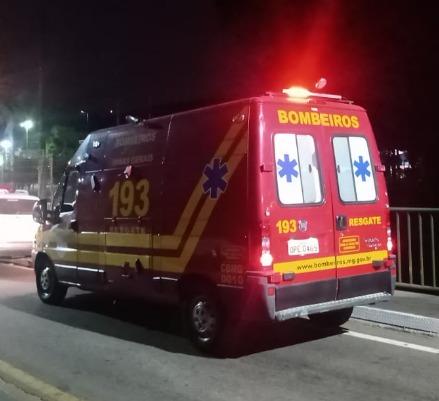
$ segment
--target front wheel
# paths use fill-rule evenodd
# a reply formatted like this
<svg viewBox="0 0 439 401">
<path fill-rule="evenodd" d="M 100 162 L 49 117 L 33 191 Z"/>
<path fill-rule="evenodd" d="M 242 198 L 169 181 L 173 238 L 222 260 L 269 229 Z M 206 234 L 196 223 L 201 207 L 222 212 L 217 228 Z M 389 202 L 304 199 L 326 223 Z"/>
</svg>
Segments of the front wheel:
<svg viewBox="0 0 439 401">
<path fill-rule="evenodd" d="M 54 267 L 49 262 L 45 261 L 42 265 L 36 268 L 36 282 L 38 295 L 42 302 L 49 304 L 58 305 L 63 301 L 66 295 L 68 287 L 58 282 L 55 271 Z"/>
<path fill-rule="evenodd" d="M 337 327 L 342 325 L 347 322 L 350 318 L 353 311 L 353 307 L 337 310 L 331 311 L 315 314 L 309 315 L 310 320 L 320 325 L 327 327 Z"/>
</svg>

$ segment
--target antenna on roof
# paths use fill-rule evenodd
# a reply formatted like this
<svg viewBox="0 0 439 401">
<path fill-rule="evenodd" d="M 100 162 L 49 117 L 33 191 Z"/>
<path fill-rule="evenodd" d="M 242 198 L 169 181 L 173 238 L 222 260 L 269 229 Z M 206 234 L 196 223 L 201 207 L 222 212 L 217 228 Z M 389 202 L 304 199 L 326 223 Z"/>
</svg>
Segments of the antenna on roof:
<svg viewBox="0 0 439 401">
<path fill-rule="evenodd" d="M 315 87 L 316 89 L 320 90 L 327 86 L 327 80 L 323 77 L 322 77 L 316 82 Z"/>
</svg>

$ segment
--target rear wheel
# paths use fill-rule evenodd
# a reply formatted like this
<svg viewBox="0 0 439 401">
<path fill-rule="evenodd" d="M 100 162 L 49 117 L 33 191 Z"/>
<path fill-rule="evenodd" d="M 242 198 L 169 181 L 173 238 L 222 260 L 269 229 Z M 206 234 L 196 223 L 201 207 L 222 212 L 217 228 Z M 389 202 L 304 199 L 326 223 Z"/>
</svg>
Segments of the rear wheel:
<svg viewBox="0 0 439 401">
<path fill-rule="evenodd" d="M 331 311 L 315 314 L 309 315 L 310 320 L 320 325 L 327 327 L 337 327 L 347 322 L 350 318 L 353 311 L 353 307 L 349 308 Z"/>
<path fill-rule="evenodd" d="M 58 282 L 55 271 L 53 265 L 47 260 L 42 263 L 36 268 L 36 282 L 38 295 L 42 302 L 49 304 L 59 305 L 64 299 L 66 295 L 68 287 Z"/>
<path fill-rule="evenodd" d="M 221 318 L 218 303 L 215 296 L 209 293 L 199 293 L 191 296 L 188 305 L 187 313 L 189 330 L 191 339 L 198 348 L 204 351 L 212 351 L 218 343 L 219 337 L 221 330 Z"/>
</svg>

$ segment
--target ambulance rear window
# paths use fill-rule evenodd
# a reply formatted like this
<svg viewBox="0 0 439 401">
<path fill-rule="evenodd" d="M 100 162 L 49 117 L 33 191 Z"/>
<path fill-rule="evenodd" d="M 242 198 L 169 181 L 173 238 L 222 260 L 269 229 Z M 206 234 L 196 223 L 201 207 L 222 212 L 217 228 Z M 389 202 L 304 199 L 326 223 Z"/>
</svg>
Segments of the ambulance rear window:
<svg viewBox="0 0 439 401">
<path fill-rule="evenodd" d="M 274 147 L 278 195 L 281 203 L 285 205 L 292 205 L 318 203 L 322 202 L 322 195 L 319 169 L 315 146 L 314 138 L 310 135 L 299 135 L 287 133 L 280 133 L 274 135 Z"/>
<path fill-rule="evenodd" d="M 345 202 L 370 202 L 376 200 L 376 192 L 375 181 L 371 166 L 372 166 L 370 155 L 367 142 L 364 137 L 352 136 L 348 137 L 333 137 L 333 147 L 336 164 L 338 187 L 341 200 Z"/>
</svg>

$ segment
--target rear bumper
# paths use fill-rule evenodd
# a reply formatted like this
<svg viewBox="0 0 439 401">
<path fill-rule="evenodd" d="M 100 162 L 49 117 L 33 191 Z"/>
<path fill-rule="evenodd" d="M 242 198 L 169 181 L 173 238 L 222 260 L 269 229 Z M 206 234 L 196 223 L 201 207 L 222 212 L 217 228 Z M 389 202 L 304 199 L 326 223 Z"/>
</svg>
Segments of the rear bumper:
<svg viewBox="0 0 439 401">
<path fill-rule="evenodd" d="M 247 276 L 244 288 L 221 288 L 221 298 L 229 313 L 244 320 L 274 320 L 281 321 L 293 318 L 307 316 L 312 314 L 362 305 L 366 305 L 390 299 L 394 291 L 395 281 L 389 270 L 345 278 L 337 280 L 319 281 L 301 284 L 281 285 L 269 284 L 265 276 Z"/>
<path fill-rule="evenodd" d="M 275 319 L 279 321 L 287 320 L 293 318 L 305 316 L 312 314 L 320 313 L 334 310 L 343 309 L 355 306 L 372 304 L 378 302 L 387 300 L 391 298 L 392 294 L 385 292 L 377 293 L 359 296 L 345 299 L 326 302 L 310 305 L 295 307 L 275 312 Z"/>
</svg>

